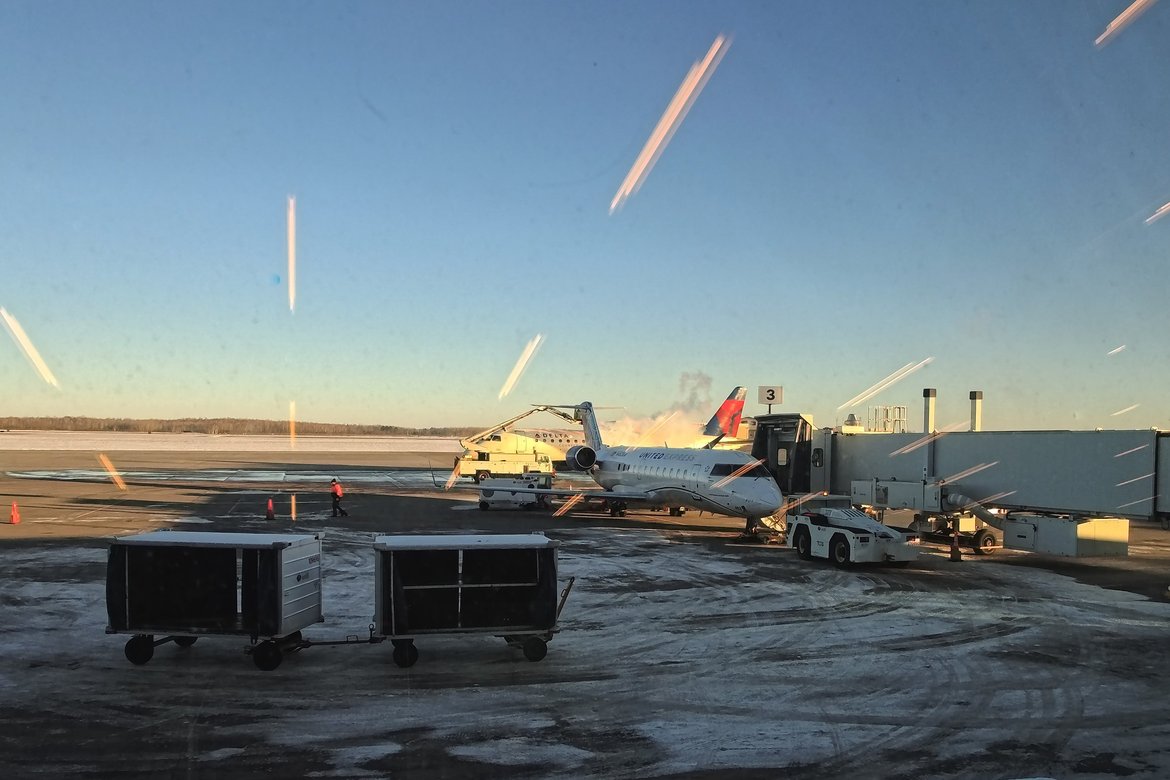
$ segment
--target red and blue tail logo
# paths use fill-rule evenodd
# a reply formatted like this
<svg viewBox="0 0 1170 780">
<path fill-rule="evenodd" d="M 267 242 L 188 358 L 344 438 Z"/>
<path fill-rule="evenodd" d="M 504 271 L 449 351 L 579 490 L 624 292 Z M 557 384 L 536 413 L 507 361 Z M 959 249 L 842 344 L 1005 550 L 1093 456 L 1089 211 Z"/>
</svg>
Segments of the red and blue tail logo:
<svg viewBox="0 0 1170 780">
<path fill-rule="evenodd" d="M 721 434 L 734 437 L 737 433 L 740 426 L 746 393 L 746 387 L 738 386 L 729 395 L 706 425 L 702 434 L 709 436 L 717 436 Z"/>
</svg>

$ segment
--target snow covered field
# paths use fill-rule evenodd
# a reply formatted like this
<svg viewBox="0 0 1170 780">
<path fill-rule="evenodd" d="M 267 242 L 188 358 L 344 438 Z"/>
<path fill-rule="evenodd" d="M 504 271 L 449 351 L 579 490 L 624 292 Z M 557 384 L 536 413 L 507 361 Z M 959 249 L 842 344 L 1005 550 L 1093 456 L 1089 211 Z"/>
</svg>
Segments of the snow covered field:
<svg viewBox="0 0 1170 780">
<path fill-rule="evenodd" d="M 351 436 L 296 436 L 295 443 L 287 436 L 233 436 L 204 434 L 79 432 L 45 431 L 2 431 L 0 435 L 0 450 L 26 451 L 31 450 L 115 452 L 122 451 L 195 452 L 398 452 L 427 452 L 458 453 L 463 451 L 456 438 Z"/>
</svg>

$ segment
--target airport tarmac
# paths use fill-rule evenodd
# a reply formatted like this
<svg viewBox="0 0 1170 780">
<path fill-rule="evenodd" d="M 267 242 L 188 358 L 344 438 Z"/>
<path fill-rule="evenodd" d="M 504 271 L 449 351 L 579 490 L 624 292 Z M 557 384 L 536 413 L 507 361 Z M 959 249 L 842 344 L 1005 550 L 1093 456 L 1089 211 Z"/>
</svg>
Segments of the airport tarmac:
<svg viewBox="0 0 1170 780">
<path fill-rule="evenodd" d="M 0 500 L 20 504 L 21 525 L 0 525 L 0 553 L 5 559 L 0 630 L 0 762 L 6 777 L 112 776 L 503 777 L 946 777 L 1162 778 L 1170 775 L 1170 684 L 1160 669 L 1170 626 L 1170 532 L 1135 526 L 1129 559 L 1066 561 L 1007 551 L 951 563 L 944 549 L 928 547 L 912 568 L 835 568 L 824 562 L 804 562 L 775 545 L 737 543 L 737 519 L 644 513 L 620 519 L 590 512 L 563 518 L 529 512 L 480 512 L 473 493 L 441 493 L 451 458 L 430 453 L 119 452 L 113 459 L 129 489 L 118 491 L 91 452 L 0 452 Z M 105 634 L 105 538 L 162 527 L 190 530 L 322 533 L 326 622 L 304 633 L 319 641 L 366 634 L 373 610 L 373 536 L 401 532 L 544 532 L 560 541 L 561 579 L 577 578 L 547 657 L 535 664 L 490 636 L 419 639 L 420 661 L 408 670 L 393 665 L 388 644 L 307 648 L 267 674 L 254 668 L 239 637 L 203 637 L 191 648 L 161 645 L 148 665 L 135 667 L 122 656 L 126 636 Z M 348 518 L 330 518 L 327 482 L 336 475 L 347 487 Z M 269 496 L 278 510 L 275 522 L 263 519 Z"/>
</svg>

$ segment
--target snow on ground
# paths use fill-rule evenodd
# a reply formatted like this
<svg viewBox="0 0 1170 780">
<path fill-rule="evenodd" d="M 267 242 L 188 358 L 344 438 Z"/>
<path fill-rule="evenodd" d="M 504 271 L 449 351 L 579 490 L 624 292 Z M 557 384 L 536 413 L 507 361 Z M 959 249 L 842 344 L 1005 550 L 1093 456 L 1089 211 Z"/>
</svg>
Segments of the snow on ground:
<svg viewBox="0 0 1170 780">
<path fill-rule="evenodd" d="M 497 638 L 476 635 L 420 638 L 418 664 L 406 670 L 392 665 L 389 644 L 307 648 L 268 674 L 253 668 L 239 637 L 204 637 L 189 650 L 163 644 L 148 665 L 134 668 L 121 655 L 126 637 L 105 635 L 104 545 L 39 544 L 5 550 L 6 577 L 0 582 L 3 718 L 0 752 L 29 756 L 19 774 L 119 773 L 130 760 L 175 771 L 184 766 L 219 774 L 263 772 L 312 776 L 451 776 L 647 777 L 674 773 L 752 768 L 798 777 L 1168 776 L 1170 770 L 1170 685 L 1162 671 L 1170 605 L 1076 582 L 1048 571 L 970 561 L 952 565 L 943 554 L 927 553 L 916 569 L 836 568 L 773 548 L 736 547 L 680 531 L 573 528 L 549 534 L 560 539 L 561 578 L 578 577 L 546 660 L 531 664 Z M 317 640 L 367 635 L 373 612 L 373 535 L 338 526 L 323 529 L 325 623 L 304 632 Z"/>
</svg>

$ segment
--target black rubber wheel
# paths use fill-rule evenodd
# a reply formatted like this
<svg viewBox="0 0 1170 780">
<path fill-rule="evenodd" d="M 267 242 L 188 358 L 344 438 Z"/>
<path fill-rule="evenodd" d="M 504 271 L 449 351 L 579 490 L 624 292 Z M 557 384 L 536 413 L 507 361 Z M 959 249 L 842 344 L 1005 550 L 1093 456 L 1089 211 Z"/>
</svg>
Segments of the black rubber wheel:
<svg viewBox="0 0 1170 780">
<path fill-rule="evenodd" d="M 537 662 L 543 659 L 547 653 L 547 643 L 539 637 L 533 636 L 525 637 L 522 647 L 523 654 L 528 661 L 533 662 Z"/>
<path fill-rule="evenodd" d="M 283 659 L 283 653 L 275 641 L 265 641 L 256 646 L 253 650 L 252 655 L 255 665 L 260 669 L 264 671 L 271 671 L 276 669 L 281 663 Z"/>
<path fill-rule="evenodd" d="M 839 535 L 832 538 L 830 545 L 830 557 L 835 565 L 844 567 L 850 563 L 850 546 L 845 537 Z"/>
<path fill-rule="evenodd" d="M 136 665 L 143 665 L 149 662 L 153 656 L 154 648 L 154 643 L 153 636 L 147 635 L 136 635 L 127 641 L 124 650 L 126 658 L 132 663 Z"/>
<path fill-rule="evenodd" d="M 408 668 L 414 665 L 418 659 L 418 652 L 412 641 L 407 641 L 396 644 L 393 651 L 393 659 L 396 665 L 403 668 Z"/>
<path fill-rule="evenodd" d="M 475 479 L 476 483 L 482 483 L 483 481 L 491 478 L 491 473 L 488 471 L 477 471 L 475 475 Z"/>
<path fill-rule="evenodd" d="M 189 647 L 195 644 L 197 637 L 187 636 L 176 636 L 173 640 L 176 645 L 184 648 Z"/>
<path fill-rule="evenodd" d="M 796 533 L 794 541 L 795 546 L 798 557 L 803 560 L 811 560 L 812 556 L 811 549 L 811 534 L 805 529 L 799 529 Z"/>
<path fill-rule="evenodd" d="M 994 553 L 998 546 L 998 542 L 994 534 L 987 529 L 982 529 L 975 534 L 973 539 L 972 548 L 976 554 L 985 555 L 989 555 Z"/>
<path fill-rule="evenodd" d="M 910 561 L 895 561 L 890 563 L 890 566 L 897 568 L 904 568 L 909 565 Z"/>
<path fill-rule="evenodd" d="M 487 501 L 480 500 L 478 506 L 481 511 L 489 511 L 489 505 Z"/>
</svg>

